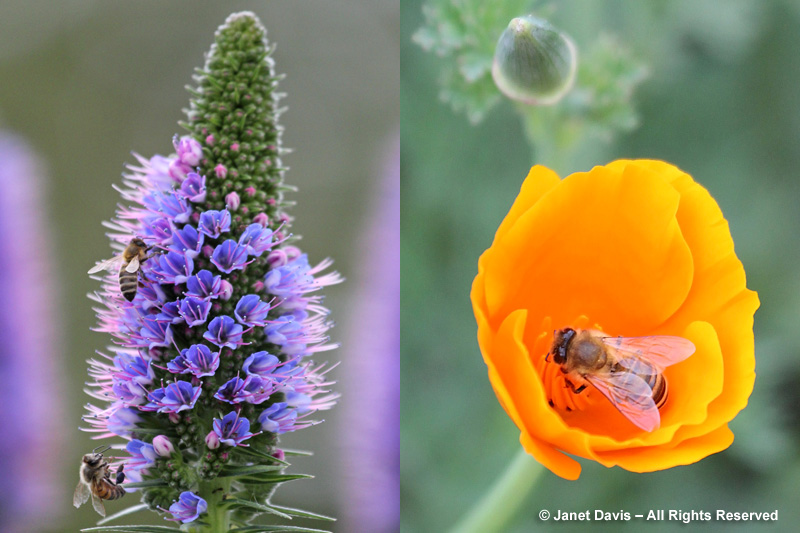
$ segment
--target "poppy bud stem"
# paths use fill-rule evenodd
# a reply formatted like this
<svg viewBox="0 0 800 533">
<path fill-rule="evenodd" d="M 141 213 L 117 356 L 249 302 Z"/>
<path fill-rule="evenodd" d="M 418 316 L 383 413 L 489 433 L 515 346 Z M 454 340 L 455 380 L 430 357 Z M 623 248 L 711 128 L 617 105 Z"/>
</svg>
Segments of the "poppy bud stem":
<svg viewBox="0 0 800 533">
<path fill-rule="evenodd" d="M 481 499 L 472 509 L 456 526 L 451 529 L 450 533 L 490 533 L 506 531 L 509 524 L 533 487 L 544 471 L 542 465 L 521 448 L 503 474 L 498 478 Z"/>
</svg>

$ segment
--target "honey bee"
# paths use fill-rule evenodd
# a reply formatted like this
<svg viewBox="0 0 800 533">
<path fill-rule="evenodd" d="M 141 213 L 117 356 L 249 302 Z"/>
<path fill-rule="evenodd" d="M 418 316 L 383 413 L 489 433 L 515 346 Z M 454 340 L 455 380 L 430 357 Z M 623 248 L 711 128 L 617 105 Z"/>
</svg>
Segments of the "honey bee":
<svg viewBox="0 0 800 533">
<path fill-rule="evenodd" d="M 134 237 L 121 254 L 106 260 L 102 261 L 88 271 L 89 275 L 104 270 L 113 270 L 119 262 L 119 282 L 120 290 L 124 297 L 130 302 L 134 299 L 137 293 L 138 283 L 138 274 L 141 264 L 154 255 L 148 253 L 152 246 L 148 246 L 140 237 Z"/>
<path fill-rule="evenodd" d="M 106 451 L 108 447 L 101 450 L 94 449 L 92 453 L 85 454 L 82 459 L 79 473 L 80 479 L 73 496 L 73 503 L 76 508 L 87 502 L 91 494 L 93 508 L 102 516 L 106 514 L 102 500 L 114 500 L 123 496 L 127 491 L 120 485 L 124 480 L 125 476 L 122 465 L 118 468 L 114 479 L 112 479 L 109 464 L 103 457 L 102 451 Z"/>
<path fill-rule="evenodd" d="M 695 352 L 695 345 L 687 339 L 674 336 L 613 337 L 596 330 L 576 330 L 569 327 L 555 331 L 553 344 L 546 360 L 552 355 L 553 362 L 559 365 L 569 387 L 574 393 L 579 394 L 590 384 L 611 402 L 613 406 L 631 422 L 644 431 L 652 432 L 660 426 L 659 410 L 667 401 L 668 392 L 667 379 L 662 375 L 665 368 L 684 360 Z"/>
</svg>

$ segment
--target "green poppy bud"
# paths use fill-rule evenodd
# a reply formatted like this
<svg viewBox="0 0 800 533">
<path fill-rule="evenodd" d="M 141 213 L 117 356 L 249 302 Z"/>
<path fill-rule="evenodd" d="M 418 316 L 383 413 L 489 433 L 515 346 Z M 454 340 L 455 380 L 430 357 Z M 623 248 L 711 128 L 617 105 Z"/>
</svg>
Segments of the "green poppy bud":
<svg viewBox="0 0 800 533">
<path fill-rule="evenodd" d="M 571 39 L 556 29 L 546 21 L 530 15 L 513 18 L 500 37 L 496 49 L 493 62 L 492 74 L 497 87 L 509 98 L 528 104 L 549 105 L 558 102 L 573 85 L 577 66 L 577 50 Z"/>
</svg>

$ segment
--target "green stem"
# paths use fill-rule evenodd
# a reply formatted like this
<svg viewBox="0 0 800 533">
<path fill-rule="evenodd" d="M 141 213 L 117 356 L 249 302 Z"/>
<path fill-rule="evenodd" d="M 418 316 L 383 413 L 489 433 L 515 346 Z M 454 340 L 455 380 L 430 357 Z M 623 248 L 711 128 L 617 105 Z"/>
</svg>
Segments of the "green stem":
<svg viewBox="0 0 800 533">
<path fill-rule="evenodd" d="M 504 531 L 507 525 L 515 515 L 520 505 L 524 501 L 545 468 L 521 448 L 517 455 L 509 465 L 506 470 L 468 515 L 466 515 L 449 533 L 490 533 Z"/>
<path fill-rule="evenodd" d="M 224 480 L 218 478 L 212 481 L 200 483 L 199 494 L 208 504 L 207 515 L 204 521 L 208 524 L 199 531 L 202 533 L 227 533 L 230 528 L 230 512 L 228 508 L 222 504 L 223 497 L 229 492 L 230 486 L 230 480 Z"/>
</svg>

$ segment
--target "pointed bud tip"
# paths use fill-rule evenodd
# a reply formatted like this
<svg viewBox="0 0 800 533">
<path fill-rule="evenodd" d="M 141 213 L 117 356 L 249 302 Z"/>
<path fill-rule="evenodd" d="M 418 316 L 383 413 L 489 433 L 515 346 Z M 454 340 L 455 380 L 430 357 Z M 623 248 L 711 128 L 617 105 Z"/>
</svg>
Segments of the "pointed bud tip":
<svg viewBox="0 0 800 533">
<path fill-rule="evenodd" d="M 557 30 L 545 20 L 529 15 L 513 18 L 498 40 L 492 67 L 492 74 L 497 87 L 509 98 L 528 104 L 549 105 L 556 103 L 570 90 L 574 82 L 577 66 L 577 51 L 575 45 L 567 35 Z"/>
</svg>

